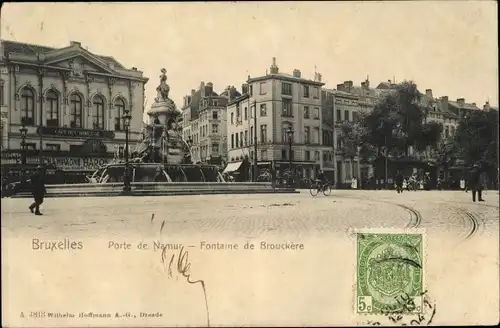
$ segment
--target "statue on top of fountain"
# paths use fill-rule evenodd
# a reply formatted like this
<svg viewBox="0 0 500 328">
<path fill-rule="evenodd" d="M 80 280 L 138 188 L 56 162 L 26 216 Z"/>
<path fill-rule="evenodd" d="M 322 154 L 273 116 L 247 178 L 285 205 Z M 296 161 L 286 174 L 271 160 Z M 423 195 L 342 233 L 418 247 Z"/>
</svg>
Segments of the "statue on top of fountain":
<svg viewBox="0 0 500 328">
<path fill-rule="evenodd" d="M 167 71 L 164 67 L 161 70 L 162 75 L 160 75 L 160 84 L 156 89 L 157 93 L 157 97 L 154 101 L 158 103 L 158 102 L 167 101 L 170 89 L 169 85 L 167 83 L 167 74 L 166 76 Z"/>
</svg>

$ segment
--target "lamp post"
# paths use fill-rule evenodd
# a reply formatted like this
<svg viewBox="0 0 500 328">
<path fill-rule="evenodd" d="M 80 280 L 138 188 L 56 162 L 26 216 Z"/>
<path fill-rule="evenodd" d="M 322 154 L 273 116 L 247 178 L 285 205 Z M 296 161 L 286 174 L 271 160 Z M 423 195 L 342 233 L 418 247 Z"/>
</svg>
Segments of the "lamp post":
<svg viewBox="0 0 500 328">
<path fill-rule="evenodd" d="M 387 136 L 384 136 L 384 145 L 385 143 L 384 152 L 384 167 L 385 165 L 384 172 L 384 189 L 387 189 L 388 187 L 388 181 L 387 183 L 388 175 L 388 151 L 387 140 Z"/>
<path fill-rule="evenodd" d="M 127 193 L 131 191 L 130 183 L 129 168 L 129 129 L 131 117 L 129 110 L 125 110 L 123 115 L 122 118 L 124 120 L 125 134 L 125 149 L 124 151 L 125 159 L 124 185 L 123 190 L 126 194 Z"/>
<path fill-rule="evenodd" d="M 258 170 L 257 163 L 257 154 L 258 150 L 257 143 L 258 143 L 257 134 L 258 129 L 257 128 L 257 113 L 256 100 L 254 100 L 254 167 L 253 180 L 254 182 L 257 181 Z"/>
<path fill-rule="evenodd" d="M 287 130 L 288 139 L 289 143 L 289 168 L 291 174 L 292 168 L 292 152 L 293 134 L 294 132 L 292 128 L 290 126 Z"/>
<path fill-rule="evenodd" d="M 192 135 L 190 135 L 187 140 L 188 150 L 191 163 L 193 163 L 194 162 L 192 156 L 192 152 L 193 140 L 191 136 Z"/>
<path fill-rule="evenodd" d="M 25 124 L 23 121 L 22 126 L 19 130 L 21 135 L 21 162 L 24 166 L 26 163 L 26 142 L 25 142 L 27 134 L 27 127 L 26 129 Z"/>
</svg>

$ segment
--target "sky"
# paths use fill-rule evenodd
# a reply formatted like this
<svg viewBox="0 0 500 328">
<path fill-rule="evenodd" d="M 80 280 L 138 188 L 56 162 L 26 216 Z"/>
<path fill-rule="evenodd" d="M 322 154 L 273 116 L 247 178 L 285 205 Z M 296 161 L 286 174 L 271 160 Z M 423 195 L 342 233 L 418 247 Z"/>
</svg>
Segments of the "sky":
<svg viewBox="0 0 500 328">
<path fill-rule="evenodd" d="M 95 54 L 112 56 L 127 68 L 136 67 L 150 79 L 146 86 L 147 108 L 154 101 L 161 68 L 166 68 L 171 97 L 180 108 L 183 104 L 183 97 L 199 87 L 201 81 L 214 83 L 214 91 L 220 93 L 229 85 L 235 85 L 239 90 L 249 75 L 255 77 L 264 75 L 276 56 L 280 72 L 292 73 L 295 68 L 301 70 L 303 77 L 313 79 L 315 70 L 322 74 L 325 87 L 335 88 L 337 84 L 350 80 L 357 86 L 369 76 L 371 87 L 389 79 L 397 81 L 413 80 L 421 90 L 432 89 L 435 97 L 448 96 L 450 100 L 465 98 L 466 102 L 476 102 L 480 107 L 488 100 L 493 106 L 498 106 L 498 85 L 497 2 L 487 1 L 471 1 L 307 2 L 112 3 L 5 3 L 1 9 L 1 39 L 58 47 L 68 46 L 71 41 L 78 41 Z"/>
</svg>

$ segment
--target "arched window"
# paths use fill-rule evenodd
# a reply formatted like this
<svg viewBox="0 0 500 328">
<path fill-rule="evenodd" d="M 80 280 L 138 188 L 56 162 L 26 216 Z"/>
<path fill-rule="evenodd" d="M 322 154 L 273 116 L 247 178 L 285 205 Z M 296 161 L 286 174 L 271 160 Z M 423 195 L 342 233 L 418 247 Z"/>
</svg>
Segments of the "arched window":
<svg viewBox="0 0 500 328">
<path fill-rule="evenodd" d="M 21 95 L 21 119 L 24 124 L 33 126 L 35 125 L 34 114 L 35 101 L 34 92 L 29 88 L 23 88 Z"/>
<path fill-rule="evenodd" d="M 102 97 L 100 96 L 95 96 L 93 102 L 93 113 L 92 117 L 93 121 L 93 129 L 97 129 L 102 130 L 104 129 L 104 101 Z"/>
<path fill-rule="evenodd" d="M 59 112 L 58 94 L 53 90 L 49 90 L 47 93 L 46 98 L 47 102 L 46 113 L 46 122 L 47 126 L 52 127 L 57 127 L 59 124 L 58 120 L 59 114 L 58 116 Z"/>
<path fill-rule="evenodd" d="M 73 128 L 82 128 L 82 115 L 83 117 L 82 108 L 82 98 L 77 94 L 75 93 L 71 95 L 70 100 L 70 108 L 71 112 L 70 117 L 70 127 Z"/>
<path fill-rule="evenodd" d="M 119 98 L 117 100 L 116 98 L 114 105 L 116 110 L 115 125 L 115 130 L 118 131 L 122 131 L 126 128 L 124 128 L 123 114 L 124 116 L 125 104 L 123 100 L 124 99 Z"/>
</svg>

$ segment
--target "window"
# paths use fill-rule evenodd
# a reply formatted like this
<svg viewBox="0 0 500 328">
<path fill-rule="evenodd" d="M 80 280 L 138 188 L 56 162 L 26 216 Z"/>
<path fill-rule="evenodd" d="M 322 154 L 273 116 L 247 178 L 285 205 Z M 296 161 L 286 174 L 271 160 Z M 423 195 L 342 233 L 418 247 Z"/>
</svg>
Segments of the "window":
<svg viewBox="0 0 500 328">
<path fill-rule="evenodd" d="M 244 143 L 244 141 L 243 132 L 240 132 L 240 147 L 243 147 Z"/>
<path fill-rule="evenodd" d="M 306 119 L 310 118 L 310 113 L 309 108 L 308 106 L 304 106 L 304 118 Z"/>
<path fill-rule="evenodd" d="M 265 95 L 266 93 L 266 82 L 261 82 L 260 85 L 260 95 Z"/>
<path fill-rule="evenodd" d="M 445 129 L 445 137 L 449 137 L 449 126 L 446 126 Z"/>
<path fill-rule="evenodd" d="M 287 83 L 283 82 L 282 85 L 282 94 L 285 95 L 292 95 L 292 85 L 291 83 Z"/>
<path fill-rule="evenodd" d="M 263 117 L 267 116 L 267 109 L 266 104 L 261 104 L 260 107 L 260 116 Z"/>
<path fill-rule="evenodd" d="M 212 145 L 212 151 L 214 154 L 218 154 L 219 152 L 219 144 L 215 143 L 213 144 Z"/>
<path fill-rule="evenodd" d="M 103 130 L 104 128 L 104 101 L 102 97 L 100 96 L 95 96 L 93 100 L 93 105 L 94 105 L 92 117 L 93 121 L 93 129 L 98 129 Z"/>
<path fill-rule="evenodd" d="M 305 98 L 309 98 L 309 86 L 305 85 L 303 87 L 303 97 Z"/>
<path fill-rule="evenodd" d="M 282 127 L 282 142 L 285 143 L 289 143 L 289 139 L 290 137 L 293 138 L 293 135 L 289 136 L 288 133 L 290 128 L 293 132 L 293 126 L 290 124 L 284 124 Z"/>
<path fill-rule="evenodd" d="M 58 118 L 58 110 L 59 108 L 58 97 L 57 93 L 53 90 L 49 90 L 47 93 L 46 98 L 47 102 L 46 117 L 46 125 L 50 127 L 56 127 L 59 125 Z"/>
<path fill-rule="evenodd" d="M 250 130 L 250 144 L 253 144 L 254 138 L 254 127 L 252 126 Z"/>
<path fill-rule="evenodd" d="M 313 114 L 313 118 L 318 120 L 320 119 L 319 108 L 314 108 Z"/>
<path fill-rule="evenodd" d="M 240 113 L 240 108 L 237 104 L 236 109 L 236 116 L 238 122 L 240 117 L 241 116 Z"/>
<path fill-rule="evenodd" d="M 249 144 L 248 135 L 248 130 L 245 130 L 244 135 L 245 145 L 248 145 Z"/>
<path fill-rule="evenodd" d="M 305 151 L 305 159 L 306 161 L 310 161 L 310 151 Z"/>
<path fill-rule="evenodd" d="M 235 113 L 231 112 L 231 124 L 234 124 L 234 114 Z"/>
<path fill-rule="evenodd" d="M 267 160 L 267 150 L 261 150 L 261 160 Z"/>
<path fill-rule="evenodd" d="M 250 85 L 249 88 L 249 92 L 250 96 L 253 96 L 253 85 Z"/>
<path fill-rule="evenodd" d="M 327 160 L 327 152 L 323 152 L 323 161 L 326 162 Z"/>
<path fill-rule="evenodd" d="M 286 149 L 282 149 L 281 154 L 282 159 L 287 159 L 287 153 Z"/>
<path fill-rule="evenodd" d="M 237 132 L 235 135 L 235 145 L 237 149 L 239 146 L 239 137 Z"/>
<path fill-rule="evenodd" d="M 304 143 L 306 144 L 310 143 L 310 127 L 304 127 Z"/>
<path fill-rule="evenodd" d="M 282 116 L 285 117 L 293 117 L 292 112 L 292 102 L 291 100 L 283 99 L 282 102 L 283 109 L 282 110 Z"/>
<path fill-rule="evenodd" d="M 117 131 L 121 131 L 125 130 L 123 117 L 125 110 L 125 104 L 123 100 L 124 99 L 119 98 L 115 100 L 115 104 L 114 105 L 116 110 L 115 125 L 115 130 Z"/>
<path fill-rule="evenodd" d="M 336 110 L 336 121 L 340 122 L 342 120 L 341 117 L 341 110 Z"/>
<path fill-rule="evenodd" d="M 319 151 L 315 151 L 315 159 L 316 161 L 320 160 L 320 152 Z"/>
<path fill-rule="evenodd" d="M 337 145 L 337 149 L 341 149 L 342 147 L 342 141 L 340 137 L 338 135 L 337 137 L 337 143 L 336 141 Z"/>
<path fill-rule="evenodd" d="M 320 139 L 319 128 L 315 127 L 317 128 L 314 128 L 314 134 L 313 139 L 314 137 L 313 143 L 318 144 L 320 143 Z"/>
<path fill-rule="evenodd" d="M 34 111 L 35 103 L 34 92 L 29 88 L 23 88 L 21 95 L 21 119 L 24 124 L 33 126 L 35 125 L 34 116 Z"/>
<path fill-rule="evenodd" d="M 346 110 L 344 112 L 344 120 L 346 121 L 350 121 L 349 112 L 350 111 Z"/>
<path fill-rule="evenodd" d="M 244 109 L 244 120 L 247 120 L 248 118 L 248 110 L 246 106 Z"/>
<path fill-rule="evenodd" d="M 218 112 L 217 111 L 213 111 L 212 114 L 212 118 L 214 119 L 218 119 Z"/>
<path fill-rule="evenodd" d="M 261 125 L 260 128 L 260 137 L 261 143 L 266 143 L 267 141 L 267 125 Z"/>
<path fill-rule="evenodd" d="M 213 106 L 216 106 L 217 108 L 218 104 L 218 100 L 214 99 L 213 102 Z"/>
<path fill-rule="evenodd" d="M 37 144 L 35 143 L 25 143 L 25 149 L 28 150 L 36 150 L 37 148 Z"/>
<path fill-rule="evenodd" d="M 45 150 L 50 151 L 60 151 L 60 145 L 58 144 L 49 144 L 49 143 L 45 145 Z"/>
<path fill-rule="evenodd" d="M 319 89 L 318 87 L 314 87 L 313 90 L 313 97 L 315 98 L 319 98 Z"/>
<path fill-rule="evenodd" d="M 232 149 L 236 147 L 234 147 L 235 145 L 235 141 L 234 134 L 231 134 L 231 147 Z"/>
<path fill-rule="evenodd" d="M 217 134 L 218 132 L 218 124 L 212 124 L 212 132 L 213 134 Z"/>
</svg>

